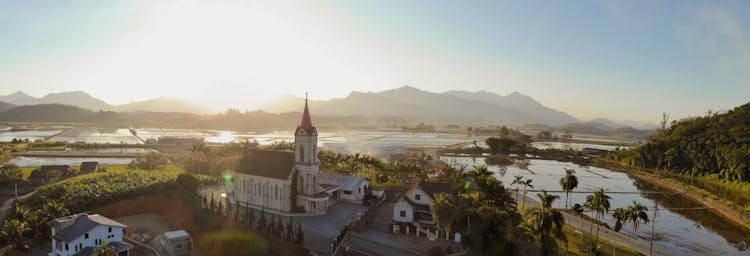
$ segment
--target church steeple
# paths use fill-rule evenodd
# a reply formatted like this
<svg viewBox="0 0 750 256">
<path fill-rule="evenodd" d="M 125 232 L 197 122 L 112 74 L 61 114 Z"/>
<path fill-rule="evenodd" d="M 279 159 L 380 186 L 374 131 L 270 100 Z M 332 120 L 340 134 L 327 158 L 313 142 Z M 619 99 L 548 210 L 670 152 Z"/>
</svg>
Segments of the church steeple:
<svg viewBox="0 0 750 256">
<path fill-rule="evenodd" d="M 305 105 L 302 118 L 302 120 L 300 126 L 308 135 L 312 134 L 314 127 L 312 123 L 309 111 L 308 104 L 308 99 L 307 94 L 306 92 Z"/>
</svg>

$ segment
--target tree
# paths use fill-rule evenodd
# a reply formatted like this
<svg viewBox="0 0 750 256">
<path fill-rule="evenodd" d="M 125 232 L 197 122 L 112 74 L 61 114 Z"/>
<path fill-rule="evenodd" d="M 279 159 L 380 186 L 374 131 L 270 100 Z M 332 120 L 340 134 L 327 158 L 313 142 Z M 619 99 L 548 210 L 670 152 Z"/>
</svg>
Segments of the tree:
<svg viewBox="0 0 750 256">
<path fill-rule="evenodd" d="M 559 183 L 562 188 L 562 189 L 566 196 L 565 209 L 568 209 L 569 199 L 569 195 L 571 191 L 575 189 L 578 185 L 578 180 L 576 176 L 574 175 L 575 171 L 575 170 L 567 168 L 565 168 L 565 171 L 566 175 L 560 179 Z"/>
<path fill-rule="evenodd" d="M 5 220 L 0 233 L 0 241 L 7 241 L 9 245 L 13 245 L 16 249 L 24 251 L 30 248 L 28 244 L 27 245 L 26 233 L 31 230 L 27 223 L 18 219 L 12 219 L 8 220 Z"/>
<path fill-rule="evenodd" d="M 584 254 L 588 256 L 602 256 L 601 247 L 597 240 L 592 239 L 588 239 L 585 243 L 583 249 Z"/>
<path fill-rule="evenodd" d="M 291 216 L 290 216 L 288 221 L 286 225 L 286 235 L 285 240 L 291 242 L 295 241 L 294 240 L 294 235 L 293 220 Z"/>
<path fill-rule="evenodd" d="M 444 193 L 442 193 L 436 196 L 431 208 L 435 221 L 439 227 L 441 227 L 447 234 L 451 234 L 452 230 L 452 226 L 454 222 L 456 215 L 456 207 L 454 203 L 452 196 Z"/>
<path fill-rule="evenodd" d="M 595 213 L 595 218 L 598 223 L 601 217 L 608 212 L 610 208 L 610 201 L 611 197 L 605 193 L 606 192 L 602 189 L 599 190 L 592 195 L 587 196 L 587 198 L 585 206 L 590 210 Z M 597 232 L 596 234 L 598 242 L 599 234 L 600 227 L 597 223 Z M 594 231 L 590 230 L 590 233 Z"/>
<path fill-rule="evenodd" d="M 525 186 L 524 187 L 524 196 L 522 204 L 522 207 L 525 208 L 525 203 L 528 191 L 528 188 L 533 188 L 535 187 L 531 184 L 533 180 L 531 179 L 527 179 L 526 181 L 522 181 L 521 185 Z"/>
<path fill-rule="evenodd" d="M 639 223 L 642 220 L 645 224 L 649 222 L 649 219 L 647 214 L 648 208 L 634 201 L 627 209 L 627 214 L 630 220 L 633 224 L 633 231 L 632 235 L 635 237 Z"/>
<path fill-rule="evenodd" d="M 260 232 L 265 232 L 267 227 L 267 221 L 265 216 L 264 209 L 261 210 L 261 211 L 259 220 L 257 224 L 257 230 Z"/>
<path fill-rule="evenodd" d="M 541 255 L 558 255 L 559 251 L 558 241 L 567 242 L 566 236 L 563 231 L 564 223 L 564 218 L 561 212 L 553 208 L 552 207 L 552 203 L 559 198 L 559 196 L 546 194 L 548 193 L 543 190 L 543 192 L 537 195 L 541 205 L 540 207 L 533 207 L 526 210 L 525 215 L 526 224 L 528 225 L 540 247 Z"/>
<path fill-rule="evenodd" d="M 304 242 L 304 233 L 302 229 L 302 224 L 300 223 L 298 223 L 296 234 L 294 241 L 295 244 L 299 246 L 303 246 Z"/>
<path fill-rule="evenodd" d="M 110 246 L 106 240 L 104 240 L 101 247 L 94 248 L 93 253 L 94 254 L 100 256 L 115 256 L 117 255 L 115 251 L 113 250 L 116 249 L 112 246 Z"/>
<path fill-rule="evenodd" d="M 510 138 L 504 136 L 502 137 L 491 137 L 486 139 L 485 142 L 488 146 L 492 154 L 506 154 L 510 153 L 511 148 L 516 145 L 516 141 Z"/>
<path fill-rule="evenodd" d="M 629 212 L 626 209 L 622 208 L 616 208 L 612 214 L 612 216 L 615 220 L 616 222 L 613 230 L 618 232 L 622 229 L 623 223 L 623 222 L 628 220 L 629 216 Z"/>
<path fill-rule="evenodd" d="M 514 179 L 511 184 L 511 186 L 516 185 L 516 196 L 520 195 L 518 193 L 520 189 L 519 187 L 522 185 L 523 179 L 524 177 L 521 175 L 516 175 L 515 174 Z"/>
<path fill-rule="evenodd" d="M 254 229 L 256 228 L 255 223 L 256 220 L 255 215 L 253 210 L 248 210 L 246 207 L 246 214 L 247 224 L 249 229 Z"/>
</svg>

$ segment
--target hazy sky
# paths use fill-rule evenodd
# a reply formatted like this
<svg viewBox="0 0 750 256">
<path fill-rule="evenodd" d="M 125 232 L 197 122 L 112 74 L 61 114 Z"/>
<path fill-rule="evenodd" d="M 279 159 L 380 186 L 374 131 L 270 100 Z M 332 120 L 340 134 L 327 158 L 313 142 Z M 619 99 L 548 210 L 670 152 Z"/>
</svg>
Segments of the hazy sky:
<svg viewBox="0 0 750 256">
<path fill-rule="evenodd" d="M 598 117 L 656 122 L 663 111 L 677 117 L 727 109 L 750 101 L 750 3 L 745 1 L 400 1 L 88 1 L 0 1 L 0 95 L 20 90 L 39 97 L 51 92 L 82 90 L 115 104 L 162 96 L 189 99 L 216 109 L 234 107 L 254 109 L 285 95 L 303 96 L 306 90 L 315 100 L 346 96 L 351 90 L 376 91 L 409 85 L 435 92 L 450 90 L 485 90 L 502 94 L 518 91 L 581 119 Z"/>
</svg>

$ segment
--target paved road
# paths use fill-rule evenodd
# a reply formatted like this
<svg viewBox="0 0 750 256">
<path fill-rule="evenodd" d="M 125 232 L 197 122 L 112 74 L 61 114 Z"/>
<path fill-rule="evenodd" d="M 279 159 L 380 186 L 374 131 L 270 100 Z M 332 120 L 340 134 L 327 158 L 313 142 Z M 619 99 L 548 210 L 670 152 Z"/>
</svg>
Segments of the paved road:
<svg viewBox="0 0 750 256">
<path fill-rule="evenodd" d="M 601 225 L 600 228 L 599 236 L 610 241 L 615 241 L 619 244 L 633 249 L 645 255 L 649 255 L 649 250 L 650 244 L 618 232 L 615 232 Z M 572 214 L 565 212 L 563 212 L 566 224 L 587 232 L 590 228 L 590 222 Z M 653 248 L 653 255 L 676 255 L 675 253 L 664 248 L 654 245 Z M 539 206 L 539 202 L 531 198 L 533 197 L 526 197 L 526 206 Z M 524 198 L 522 194 L 517 196 L 513 193 L 514 196 L 518 202 Z M 594 232 L 598 228 L 594 225 Z"/>
</svg>

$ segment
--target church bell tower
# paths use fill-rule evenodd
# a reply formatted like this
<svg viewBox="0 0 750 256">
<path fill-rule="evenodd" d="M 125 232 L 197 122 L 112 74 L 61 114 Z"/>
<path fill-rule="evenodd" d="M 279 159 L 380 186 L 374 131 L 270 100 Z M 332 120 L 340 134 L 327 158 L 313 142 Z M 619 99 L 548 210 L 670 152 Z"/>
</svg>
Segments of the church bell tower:
<svg viewBox="0 0 750 256">
<path fill-rule="evenodd" d="M 304 111 L 300 125 L 297 128 L 295 132 L 295 163 L 303 165 L 317 165 L 317 129 L 313 126 L 310 115 L 308 105 L 307 95 L 306 95 Z"/>
</svg>

